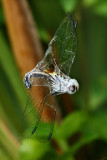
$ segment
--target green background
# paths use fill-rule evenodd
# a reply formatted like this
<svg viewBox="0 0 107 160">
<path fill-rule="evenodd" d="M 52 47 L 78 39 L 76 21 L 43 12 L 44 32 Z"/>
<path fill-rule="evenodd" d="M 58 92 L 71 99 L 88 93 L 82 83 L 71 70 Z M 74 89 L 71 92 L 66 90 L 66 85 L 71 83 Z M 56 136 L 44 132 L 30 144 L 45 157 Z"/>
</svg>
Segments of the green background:
<svg viewBox="0 0 107 160">
<path fill-rule="evenodd" d="M 66 12 L 73 13 L 78 21 L 77 31 L 78 41 L 78 46 L 75 60 L 71 70 L 71 77 L 75 77 L 78 81 L 80 85 L 79 91 L 74 95 L 69 95 L 70 99 L 70 106 L 73 106 L 73 111 L 67 111 L 65 106 L 62 103 L 62 96 L 58 101 L 60 108 L 62 112 L 62 121 L 59 127 L 56 121 L 53 134 L 51 142 L 46 143 L 40 143 L 33 139 L 27 139 L 23 140 L 23 145 L 21 145 L 20 150 L 17 150 L 12 143 L 11 139 L 9 137 L 10 133 L 14 136 L 17 141 L 20 142 L 19 137 L 20 133 L 20 127 L 22 119 L 26 96 L 25 95 L 26 90 L 25 90 L 22 79 L 19 72 L 14 58 L 13 53 L 7 32 L 5 19 L 1 3 L 0 1 L 0 159 L 5 160 L 16 159 L 16 155 L 18 154 L 20 160 L 64 160 L 107 160 L 107 67 L 106 69 L 107 63 L 107 0 L 81 0 L 83 1 L 75 0 L 28 0 L 32 13 L 32 14 L 37 25 L 39 36 L 44 48 L 44 53 L 47 48 L 49 42 L 57 29 L 64 18 Z"/>
</svg>

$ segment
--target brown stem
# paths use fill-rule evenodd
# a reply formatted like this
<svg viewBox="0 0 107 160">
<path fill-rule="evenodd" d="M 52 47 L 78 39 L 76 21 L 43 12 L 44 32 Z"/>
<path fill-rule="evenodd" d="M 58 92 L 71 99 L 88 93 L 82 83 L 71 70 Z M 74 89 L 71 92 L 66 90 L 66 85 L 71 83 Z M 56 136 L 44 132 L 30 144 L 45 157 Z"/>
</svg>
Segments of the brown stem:
<svg viewBox="0 0 107 160">
<path fill-rule="evenodd" d="M 64 110 L 66 111 L 66 114 L 68 114 L 72 112 L 73 112 L 74 108 L 74 106 L 71 98 L 68 94 L 65 94 L 61 95 L 61 100 L 64 106 Z"/>
<path fill-rule="evenodd" d="M 28 5 L 26 0 L 2 0 L 3 7 L 6 19 L 7 27 L 9 34 L 9 36 L 13 50 L 14 55 L 19 69 L 21 73 L 22 77 L 24 77 L 25 73 L 26 73 L 35 67 L 38 62 L 43 58 L 42 49 L 40 41 L 39 41 L 37 32 L 36 25 L 34 25 L 34 22 Z M 37 108 L 41 107 L 40 106 L 40 103 L 44 97 L 45 89 L 43 86 L 42 90 L 40 87 L 36 87 L 33 91 L 33 96 L 35 93 L 35 100 Z M 45 116 L 47 115 L 48 117 L 48 113 L 45 112 Z"/>
<path fill-rule="evenodd" d="M 34 25 L 33 19 L 29 8 L 26 0 L 2 0 L 3 7 L 5 15 L 8 32 L 12 47 L 14 52 L 13 52 L 16 59 L 17 64 L 20 70 L 22 76 L 24 76 L 26 72 L 27 72 L 34 68 L 38 61 L 40 61 L 43 57 L 42 52 L 42 48 L 40 42 L 38 38 L 37 30 L 36 29 L 36 25 Z"/>
</svg>

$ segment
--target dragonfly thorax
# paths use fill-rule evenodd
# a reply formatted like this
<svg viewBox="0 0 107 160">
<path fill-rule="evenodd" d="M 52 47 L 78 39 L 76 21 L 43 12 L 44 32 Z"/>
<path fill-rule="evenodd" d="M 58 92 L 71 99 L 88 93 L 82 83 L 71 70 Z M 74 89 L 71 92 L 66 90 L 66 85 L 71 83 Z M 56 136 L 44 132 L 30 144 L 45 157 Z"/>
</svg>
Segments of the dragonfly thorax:
<svg viewBox="0 0 107 160">
<path fill-rule="evenodd" d="M 54 79 L 54 81 L 51 86 L 52 93 L 54 96 L 54 92 L 56 94 L 63 94 L 64 93 L 73 94 L 79 89 L 79 85 L 77 81 L 78 80 L 72 79 L 64 74 L 61 73 L 61 75 L 56 73 L 53 73 L 51 74 Z"/>
</svg>

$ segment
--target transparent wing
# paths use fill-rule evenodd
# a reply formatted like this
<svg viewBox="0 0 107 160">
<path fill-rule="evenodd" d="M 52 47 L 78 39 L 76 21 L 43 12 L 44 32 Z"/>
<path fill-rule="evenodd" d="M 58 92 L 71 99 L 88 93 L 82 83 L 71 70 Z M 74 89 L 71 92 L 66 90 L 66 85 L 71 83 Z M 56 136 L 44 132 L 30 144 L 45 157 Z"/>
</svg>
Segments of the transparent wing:
<svg viewBox="0 0 107 160">
<path fill-rule="evenodd" d="M 32 91 L 31 89 L 30 95 L 28 99 L 24 114 L 23 122 L 22 123 L 23 137 L 29 137 L 31 136 L 36 138 L 41 142 L 45 142 L 49 140 L 51 138 L 53 130 L 55 118 L 55 111 L 54 106 L 52 102 L 51 97 L 49 93 L 49 92 L 48 88 L 45 92 L 43 90 L 43 94 L 39 96 L 36 94 L 37 90 L 35 86 L 34 88 L 32 85 Z M 39 90 L 44 88 L 42 87 L 40 87 Z M 38 96 L 38 98 L 36 97 Z"/>
<path fill-rule="evenodd" d="M 64 20 L 58 29 L 54 37 L 53 38 L 50 42 L 48 46 L 48 48 L 42 61 L 37 64 L 36 68 L 39 68 L 43 70 L 53 70 L 51 69 L 55 68 L 55 64 L 57 64 L 58 68 L 63 72 L 68 75 L 69 75 L 71 67 L 73 63 L 75 56 L 75 54 L 77 46 L 76 26 L 76 21 L 75 23 L 69 15 L 68 15 Z"/>
<path fill-rule="evenodd" d="M 43 103 L 42 105 L 44 106 L 42 112 L 40 110 L 38 111 L 41 112 L 41 116 L 38 127 L 35 133 L 34 133 L 39 141 L 41 142 L 45 142 L 51 139 L 51 138 L 53 131 L 55 119 L 56 113 L 55 105 L 52 97 L 49 93 L 46 97 L 44 97 Z"/>
</svg>

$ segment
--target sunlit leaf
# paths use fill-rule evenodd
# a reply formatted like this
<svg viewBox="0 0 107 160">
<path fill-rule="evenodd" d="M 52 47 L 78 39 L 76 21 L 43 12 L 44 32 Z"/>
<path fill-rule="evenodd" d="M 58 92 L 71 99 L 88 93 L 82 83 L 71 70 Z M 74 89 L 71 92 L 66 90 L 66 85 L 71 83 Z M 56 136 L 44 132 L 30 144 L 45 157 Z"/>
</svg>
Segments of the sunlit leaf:
<svg viewBox="0 0 107 160">
<path fill-rule="evenodd" d="M 70 12 L 74 11 L 75 8 L 77 4 L 78 0 L 60 0 L 60 2 L 62 6 L 62 8 L 63 8 L 65 12 Z"/>
<path fill-rule="evenodd" d="M 45 43 L 49 42 L 50 38 L 48 32 L 43 28 L 39 27 L 38 31 L 39 33 L 39 35 L 42 41 L 47 42 Z"/>
<path fill-rule="evenodd" d="M 94 5 L 98 2 L 100 1 L 98 0 L 83 0 L 83 3 L 85 7 L 90 7 Z"/>
<path fill-rule="evenodd" d="M 37 160 L 42 157 L 43 157 L 45 153 L 49 150 L 49 144 L 47 143 L 44 144 L 36 141 L 37 140 L 31 139 L 30 138 L 28 139 L 23 140 L 23 141 L 20 148 L 20 159 L 32 160 L 36 159 L 34 160 Z"/>
</svg>

